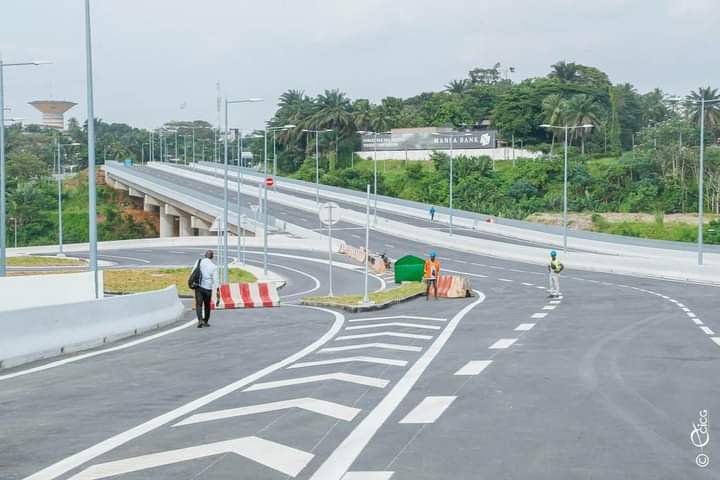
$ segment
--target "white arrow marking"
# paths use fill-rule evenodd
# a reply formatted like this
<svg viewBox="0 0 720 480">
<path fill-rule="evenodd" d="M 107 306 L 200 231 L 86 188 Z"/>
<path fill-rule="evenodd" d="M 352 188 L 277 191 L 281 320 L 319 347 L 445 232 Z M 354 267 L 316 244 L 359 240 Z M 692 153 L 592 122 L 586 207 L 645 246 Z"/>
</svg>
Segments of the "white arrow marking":
<svg viewBox="0 0 720 480">
<path fill-rule="evenodd" d="M 384 388 L 390 382 L 386 380 L 372 377 L 350 374 L 340 372 L 330 374 L 318 375 L 277 381 L 260 383 L 254 384 L 243 391 L 255 391 L 302 384 L 333 380 L 364 385 L 379 388 Z"/>
<path fill-rule="evenodd" d="M 441 326 L 431 325 L 417 324 L 401 322 L 392 322 L 390 323 L 382 323 L 378 324 L 364 325 L 352 326 L 346 327 L 346 330 L 353 330 L 375 328 L 398 327 L 404 327 L 421 329 L 434 330 L 440 330 Z"/>
<path fill-rule="evenodd" d="M 233 453 L 247 458 L 289 476 L 296 477 L 315 455 L 300 450 L 256 437 L 249 437 L 163 452 L 94 465 L 74 476 L 69 480 L 97 480 L 112 476 L 124 474 L 201 458 L 227 453 Z"/>
<path fill-rule="evenodd" d="M 274 402 L 238 408 L 222 410 L 198 414 L 192 416 L 174 425 L 174 427 L 194 424 L 211 421 L 242 416 L 271 412 L 293 408 L 298 408 L 345 421 L 351 421 L 361 410 L 357 408 L 345 406 L 337 403 L 311 398 L 299 398 L 290 400 Z"/>
<path fill-rule="evenodd" d="M 453 375 L 469 376 L 479 374 L 492 363 L 492 360 L 488 360 L 484 361 L 471 361 L 469 362 Z"/>
<path fill-rule="evenodd" d="M 342 480 L 390 480 L 394 473 L 395 472 L 379 471 L 358 471 L 354 472 L 347 472 L 342 478 Z"/>
<path fill-rule="evenodd" d="M 433 317 L 413 316 L 386 316 L 382 317 L 376 317 L 364 318 L 352 319 L 348 322 L 362 322 L 366 321 L 387 320 L 405 319 L 412 320 L 424 320 L 445 322 L 448 320 L 444 318 Z"/>
<path fill-rule="evenodd" d="M 434 423 L 453 402 L 457 396 L 429 396 L 425 398 L 398 423 L 403 424 L 423 424 Z"/>
<path fill-rule="evenodd" d="M 350 340 L 366 338 L 370 338 L 384 336 L 388 336 L 401 338 L 405 338 L 425 340 L 429 340 L 433 338 L 433 337 L 429 335 L 411 334 L 407 333 L 389 332 L 384 332 L 362 334 L 341 336 L 335 339 L 336 341 L 345 340 Z"/>
<path fill-rule="evenodd" d="M 397 366 L 402 367 L 406 366 L 408 362 L 403 360 L 388 359 L 376 357 L 364 356 L 358 356 L 354 357 L 349 357 L 326 360 L 306 362 L 299 362 L 287 368 L 290 369 L 327 365 L 354 362 L 359 362 L 379 364 L 391 366 Z"/>
<path fill-rule="evenodd" d="M 422 350 L 421 347 L 392 344 L 382 343 L 370 343 L 366 344 L 351 345 L 339 347 L 331 347 L 322 349 L 317 353 L 326 353 L 352 350 L 370 348 L 379 348 L 393 350 L 418 352 Z"/>
</svg>

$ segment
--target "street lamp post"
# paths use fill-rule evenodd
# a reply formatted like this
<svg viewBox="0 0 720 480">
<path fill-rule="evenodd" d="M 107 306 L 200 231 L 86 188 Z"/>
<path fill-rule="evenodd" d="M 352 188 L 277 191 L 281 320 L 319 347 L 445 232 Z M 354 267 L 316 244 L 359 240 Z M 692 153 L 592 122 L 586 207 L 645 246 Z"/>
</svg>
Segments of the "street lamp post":
<svg viewBox="0 0 720 480">
<path fill-rule="evenodd" d="M 95 128 L 94 105 L 93 82 L 92 53 L 91 25 L 90 10 L 90 0 L 85 0 L 85 26 L 86 48 L 86 70 L 88 142 L 88 178 L 89 200 L 88 216 L 89 218 L 89 248 L 90 268 L 94 273 L 94 279 L 95 297 L 100 298 L 98 271 L 97 255 L 96 181 L 95 163 Z"/>
<path fill-rule="evenodd" d="M 62 177 L 63 173 L 61 148 L 68 146 L 80 146 L 81 144 L 76 142 L 65 144 L 61 144 L 58 140 L 57 145 L 57 187 L 58 209 L 58 257 L 64 257 L 63 244 L 63 230 L 62 207 Z"/>
<path fill-rule="evenodd" d="M 271 127 L 267 129 L 273 132 L 273 137 L 273 177 L 276 177 L 277 173 L 277 164 L 276 141 L 276 131 L 286 131 L 297 126 L 292 124 L 288 124 L 278 127 Z M 272 186 L 275 188 L 275 185 Z"/>
<path fill-rule="evenodd" d="M 447 133 L 433 133 L 434 136 L 449 138 L 450 147 L 449 178 L 449 236 L 453 235 L 453 187 L 454 181 L 453 169 L 454 151 L 454 146 L 455 138 L 469 136 L 472 134 L 465 132 L 458 133 L 452 132 Z"/>
<path fill-rule="evenodd" d="M 6 186 L 5 169 L 5 118 L 4 114 L 5 110 L 4 101 L 4 68 L 16 66 L 34 66 L 49 63 L 44 61 L 19 62 L 13 63 L 4 63 L 0 56 L 0 277 L 4 277 L 6 272 L 6 194 L 5 190 Z"/>
<path fill-rule="evenodd" d="M 316 203 L 319 204 L 319 194 L 320 190 L 319 183 L 319 134 L 321 133 L 333 131 L 333 129 L 314 130 L 312 129 L 303 129 L 302 131 L 306 133 L 315 133 L 316 137 L 316 153 L 315 157 L 316 169 Z"/>
<path fill-rule="evenodd" d="M 564 180 L 563 191 L 563 253 L 567 252 L 568 220 L 567 218 L 568 214 L 568 137 L 569 131 L 582 128 L 593 128 L 592 124 L 575 125 L 571 126 L 566 125 L 562 126 L 556 126 L 542 123 L 541 128 L 547 128 L 564 129 L 564 172 L 563 176 Z"/>
<path fill-rule="evenodd" d="M 704 209 L 704 150 L 705 118 L 705 105 L 720 102 L 720 99 L 707 101 L 703 95 L 700 101 L 700 135 L 699 158 L 698 187 L 699 191 L 698 196 L 698 265 L 703 265 L 703 259 L 704 249 L 703 245 Z"/>
<path fill-rule="evenodd" d="M 223 222 L 224 227 L 223 236 L 224 262 L 223 280 L 226 285 L 229 281 L 229 274 L 228 270 L 229 266 L 228 260 L 229 256 L 228 243 L 228 221 L 229 211 L 228 178 L 229 174 L 228 169 L 228 145 L 229 129 L 228 125 L 229 119 L 229 105 L 232 104 L 259 102 L 263 100 L 258 98 L 253 98 L 237 100 L 229 100 L 225 97 L 225 119 L 224 152 L 224 199 Z M 238 190 L 238 197 L 240 193 Z"/>
<path fill-rule="evenodd" d="M 361 135 L 374 135 L 374 153 L 373 162 L 374 166 L 373 170 L 374 182 L 373 190 L 374 204 L 374 212 L 373 214 L 374 218 L 373 223 L 377 225 L 377 155 L 378 135 L 381 134 L 386 135 L 392 133 L 390 132 L 357 131 L 357 133 Z"/>
</svg>

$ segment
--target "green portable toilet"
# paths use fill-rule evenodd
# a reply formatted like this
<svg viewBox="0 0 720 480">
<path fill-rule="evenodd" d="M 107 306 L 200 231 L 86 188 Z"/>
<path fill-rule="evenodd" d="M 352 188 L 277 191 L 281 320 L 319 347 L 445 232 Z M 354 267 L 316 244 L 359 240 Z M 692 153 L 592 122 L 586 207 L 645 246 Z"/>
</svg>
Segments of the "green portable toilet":
<svg viewBox="0 0 720 480">
<path fill-rule="evenodd" d="M 395 262 L 394 271 L 395 283 L 400 283 L 404 281 L 409 281 L 418 282 L 422 281 L 424 274 L 424 270 L 425 260 L 421 258 L 412 255 L 408 255 L 399 259 Z"/>
</svg>

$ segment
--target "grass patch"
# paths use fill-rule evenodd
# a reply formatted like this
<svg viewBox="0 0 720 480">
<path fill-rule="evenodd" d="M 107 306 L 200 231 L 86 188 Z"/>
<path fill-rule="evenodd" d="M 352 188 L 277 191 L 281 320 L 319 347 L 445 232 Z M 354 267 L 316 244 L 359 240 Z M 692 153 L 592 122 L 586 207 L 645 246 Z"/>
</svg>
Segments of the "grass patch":
<svg viewBox="0 0 720 480">
<path fill-rule="evenodd" d="M 20 256 L 16 257 L 7 257 L 7 265 L 11 267 L 45 267 L 68 266 L 87 266 L 87 262 L 81 260 L 70 258 L 42 256 Z"/>
<path fill-rule="evenodd" d="M 192 268 L 163 268 L 159 269 L 106 270 L 104 270 L 104 287 L 107 292 L 135 293 L 162 289 L 175 284 L 180 295 L 192 295 L 192 291 L 187 286 L 187 280 Z M 229 282 L 236 283 L 256 282 L 256 276 L 242 269 L 232 268 L 229 273 Z"/>
<path fill-rule="evenodd" d="M 382 304 L 391 301 L 403 300 L 425 291 L 425 284 L 420 282 L 405 282 L 400 287 L 369 294 L 370 300 L 376 304 Z M 340 305 L 357 306 L 362 300 L 364 295 L 346 295 L 330 297 L 324 296 L 305 297 L 302 301 L 330 305 Z"/>
</svg>

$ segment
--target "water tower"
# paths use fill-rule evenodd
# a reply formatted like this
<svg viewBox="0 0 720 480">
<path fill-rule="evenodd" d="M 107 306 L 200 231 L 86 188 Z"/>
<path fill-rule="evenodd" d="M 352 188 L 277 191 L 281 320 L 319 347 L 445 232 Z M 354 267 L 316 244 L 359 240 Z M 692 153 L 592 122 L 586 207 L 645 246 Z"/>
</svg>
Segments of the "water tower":
<svg viewBox="0 0 720 480">
<path fill-rule="evenodd" d="M 76 103 L 67 101 L 43 100 L 39 101 L 28 102 L 42 113 L 42 120 L 40 125 L 61 130 L 64 130 L 64 113 L 76 105 Z"/>
</svg>

